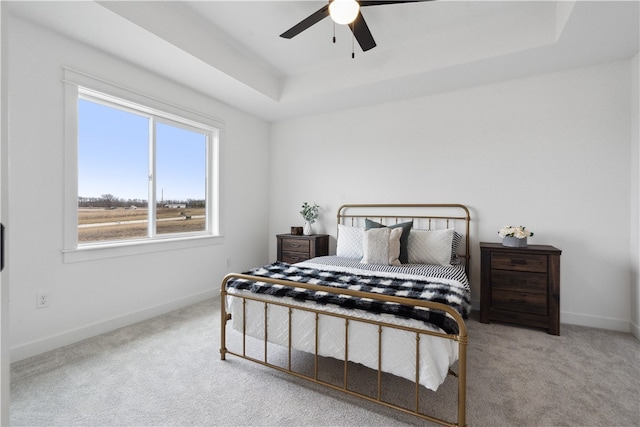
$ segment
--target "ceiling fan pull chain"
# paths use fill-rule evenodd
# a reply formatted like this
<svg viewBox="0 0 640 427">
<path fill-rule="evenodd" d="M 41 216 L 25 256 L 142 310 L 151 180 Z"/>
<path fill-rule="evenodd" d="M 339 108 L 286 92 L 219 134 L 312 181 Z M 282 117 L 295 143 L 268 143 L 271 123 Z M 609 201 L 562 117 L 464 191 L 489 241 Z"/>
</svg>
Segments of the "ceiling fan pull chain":
<svg viewBox="0 0 640 427">
<path fill-rule="evenodd" d="M 333 24 L 333 42 L 335 45 L 336 41 L 336 37 L 335 28 L 336 30 L 335 21 Z"/>
<path fill-rule="evenodd" d="M 352 59 L 356 58 L 355 57 L 354 43 L 355 41 L 355 21 L 351 24 L 352 26 Z"/>
</svg>

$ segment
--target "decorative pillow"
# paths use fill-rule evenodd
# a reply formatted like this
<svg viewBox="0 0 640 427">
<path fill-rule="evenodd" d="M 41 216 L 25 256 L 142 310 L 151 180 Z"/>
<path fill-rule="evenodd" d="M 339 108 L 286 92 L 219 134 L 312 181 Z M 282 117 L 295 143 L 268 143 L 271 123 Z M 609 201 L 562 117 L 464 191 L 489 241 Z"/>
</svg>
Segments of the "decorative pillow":
<svg viewBox="0 0 640 427">
<path fill-rule="evenodd" d="M 367 219 L 365 219 L 365 228 L 368 229 L 387 227 L 392 229 L 397 228 L 402 228 L 402 235 L 400 241 L 400 252 L 399 261 L 403 264 L 408 263 L 408 240 L 411 229 L 413 225 L 413 221 L 397 224 L 386 226 L 380 223 Z"/>
<path fill-rule="evenodd" d="M 364 230 L 363 228 L 351 227 L 345 225 L 339 224 L 338 229 L 336 255 L 342 257 L 360 259 L 363 257 L 363 242 Z"/>
<path fill-rule="evenodd" d="M 382 228 L 370 229 L 364 232 L 363 247 L 363 257 L 360 263 L 374 264 L 391 265 L 400 266 L 401 264 L 398 258 L 400 251 L 400 239 L 402 232 L 401 228 L 392 229 L 386 227 Z"/>
<path fill-rule="evenodd" d="M 441 230 L 411 230 L 408 246 L 409 256 L 409 262 L 423 264 L 450 265 L 452 256 L 452 252 L 454 229 L 445 229 Z"/>
</svg>

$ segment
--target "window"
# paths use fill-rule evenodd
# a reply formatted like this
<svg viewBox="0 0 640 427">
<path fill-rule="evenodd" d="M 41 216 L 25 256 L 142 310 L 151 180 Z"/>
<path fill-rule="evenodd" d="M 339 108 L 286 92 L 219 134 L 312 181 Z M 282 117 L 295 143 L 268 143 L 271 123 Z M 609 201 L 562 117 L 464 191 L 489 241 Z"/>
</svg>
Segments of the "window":
<svg viewBox="0 0 640 427">
<path fill-rule="evenodd" d="M 187 233 L 207 232 L 207 207 L 206 187 L 208 142 L 211 137 L 211 130 L 167 119 L 120 104 L 81 92 L 78 103 L 78 244 L 149 238 Z"/>
<path fill-rule="evenodd" d="M 123 248 L 136 248 L 133 253 L 164 250 L 167 244 L 179 242 L 167 248 L 177 248 L 199 245 L 198 241 L 219 236 L 218 159 L 219 131 L 216 120 L 149 97 L 98 81 L 98 86 L 105 92 L 87 88 L 75 81 L 92 80 L 88 77 L 65 69 L 65 83 L 71 83 L 67 88 L 67 144 L 66 191 L 65 261 L 70 261 L 128 254 Z M 78 256 L 77 252 L 88 252 L 94 252 L 90 257 Z"/>
</svg>

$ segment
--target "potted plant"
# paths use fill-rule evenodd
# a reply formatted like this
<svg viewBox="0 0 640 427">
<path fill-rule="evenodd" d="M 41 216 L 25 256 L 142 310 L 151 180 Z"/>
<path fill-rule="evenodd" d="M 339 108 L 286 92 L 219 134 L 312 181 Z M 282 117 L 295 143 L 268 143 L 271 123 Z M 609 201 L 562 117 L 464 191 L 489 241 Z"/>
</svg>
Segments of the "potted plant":
<svg viewBox="0 0 640 427">
<path fill-rule="evenodd" d="M 503 238 L 502 244 L 503 246 L 512 247 L 527 247 L 527 238 L 531 237 L 535 234 L 528 230 L 527 230 L 525 226 L 517 226 L 517 227 L 508 225 L 499 230 L 498 235 Z"/>
<path fill-rule="evenodd" d="M 304 202 L 302 206 L 302 210 L 299 212 L 305 221 L 303 229 L 303 235 L 312 235 L 313 233 L 311 226 L 319 216 L 319 206 L 316 204 L 311 205 L 306 202 Z"/>
</svg>

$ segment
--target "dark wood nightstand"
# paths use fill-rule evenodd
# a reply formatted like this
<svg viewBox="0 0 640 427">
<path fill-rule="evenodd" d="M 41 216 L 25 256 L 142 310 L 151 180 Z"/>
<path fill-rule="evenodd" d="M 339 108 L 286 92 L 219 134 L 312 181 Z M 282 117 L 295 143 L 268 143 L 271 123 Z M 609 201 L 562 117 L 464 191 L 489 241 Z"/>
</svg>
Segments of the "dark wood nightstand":
<svg viewBox="0 0 640 427">
<path fill-rule="evenodd" d="M 329 235 L 324 234 L 304 235 L 281 234 L 277 236 L 277 261 L 292 263 L 301 262 L 309 259 L 315 257 L 328 255 L 329 239 Z"/>
<path fill-rule="evenodd" d="M 481 298 L 480 321 L 484 323 L 494 320 L 515 323 L 529 326 L 546 328 L 549 334 L 559 335 L 560 260 L 561 250 L 548 245 L 530 245 L 524 248 L 506 247 L 499 243 L 481 243 Z"/>
</svg>

